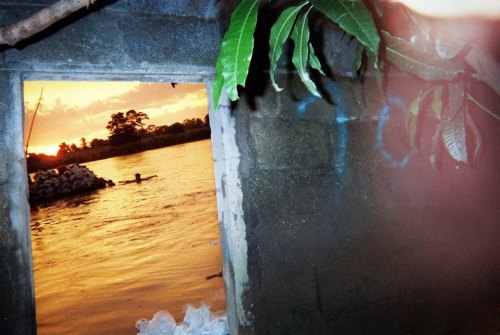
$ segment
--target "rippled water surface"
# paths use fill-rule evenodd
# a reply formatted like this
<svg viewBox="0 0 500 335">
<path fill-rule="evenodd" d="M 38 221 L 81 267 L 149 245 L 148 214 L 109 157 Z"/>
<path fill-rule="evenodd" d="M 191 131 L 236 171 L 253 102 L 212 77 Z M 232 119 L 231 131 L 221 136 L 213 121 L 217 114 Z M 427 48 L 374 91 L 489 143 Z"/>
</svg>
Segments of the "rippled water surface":
<svg viewBox="0 0 500 335">
<path fill-rule="evenodd" d="M 83 164 L 100 176 L 114 180 L 117 186 L 100 190 L 94 193 L 76 196 L 32 208 L 31 217 L 38 335 L 72 334 L 93 335 L 136 334 L 135 323 L 140 318 L 151 318 L 157 310 L 169 310 L 179 322 L 182 317 L 184 304 L 191 303 L 208 302 L 214 311 L 226 308 L 222 278 L 205 279 L 222 270 L 217 218 L 211 144 L 208 140 Z M 118 185 L 118 181 L 132 178 L 137 171 L 144 176 L 155 175 L 159 177 L 137 184 Z"/>
</svg>

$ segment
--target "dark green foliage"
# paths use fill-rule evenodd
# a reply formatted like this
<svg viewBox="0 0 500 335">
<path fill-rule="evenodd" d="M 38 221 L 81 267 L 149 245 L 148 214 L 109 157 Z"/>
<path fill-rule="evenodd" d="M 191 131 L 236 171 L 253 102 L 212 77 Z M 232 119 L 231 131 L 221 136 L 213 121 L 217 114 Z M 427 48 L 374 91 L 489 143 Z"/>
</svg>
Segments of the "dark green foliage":
<svg viewBox="0 0 500 335">
<path fill-rule="evenodd" d="M 270 42 L 269 40 L 270 46 L 269 58 L 270 60 L 270 73 L 272 84 L 276 91 L 281 91 L 282 89 L 276 84 L 274 75 L 277 65 L 277 63 L 282 53 L 282 48 L 289 36 L 297 16 L 300 11 L 307 3 L 306 1 L 300 5 L 291 7 L 283 11 L 271 29 Z"/>
<path fill-rule="evenodd" d="M 399 14 L 408 20 L 408 30 L 412 32 L 413 39 L 397 35 L 399 31 L 378 30 L 373 15 L 378 16 L 378 24 L 384 25 L 384 10 L 376 7 L 372 13 L 363 0 L 315 0 L 296 1 L 294 6 L 284 8 L 271 28 L 269 43 L 270 76 L 272 85 L 276 91 L 281 91 L 275 80 L 275 73 L 283 46 L 290 37 L 294 43 L 292 61 L 303 83 L 312 94 L 321 96 L 309 73 L 310 68 L 323 73 L 320 62 L 309 39 L 308 13 L 313 9 L 323 14 L 359 42 L 352 68 L 353 77 L 359 75 L 365 53 L 375 68 L 380 70 L 379 64 L 391 64 L 400 70 L 413 75 L 422 80 L 422 88 L 410 105 L 409 114 L 405 123 L 410 145 L 418 149 L 421 122 L 431 108 L 437 123 L 430 156 L 431 164 L 436 165 L 438 144 L 442 141 L 450 156 L 456 160 L 470 165 L 479 154 L 482 141 L 479 131 L 470 113 L 473 109 L 485 112 L 496 120 L 500 120 L 500 116 L 473 96 L 465 83 L 470 80 L 482 81 L 499 95 L 500 89 L 497 60 L 474 41 L 469 41 L 452 30 L 454 22 L 440 22 L 439 28 L 429 34 L 425 32 L 433 29 L 428 20 L 420 18 L 409 10 L 404 8 Z M 257 18 L 259 0 L 242 0 L 232 14 L 229 28 L 224 37 L 216 66 L 217 74 L 214 84 L 213 101 L 215 110 L 224 87 L 232 101 L 238 100 L 237 85 L 244 86 L 248 73 L 248 68 L 254 49 L 253 36 Z M 383 50 L 379 50 L 381 35 L 385 41 Z M 472 155 L 468 154 L 467 146 L 473 142 Z M 383 72 L 378 75 L 383 80 Z M 474 140 L 468 142 L 468 136 Z"/>
<path fill-rule="evenodd" d="M 373 20 L 372 15 L 366 6 L 363 1 L 341 0 L 308 0 L 316 9 L 321 12 L 331 20 L 336 23 L 345 31 L 356 38 L 360 43 L 366 47 L 369 58 L 374 60 L 375 67 L 377 67 L 377 57 L 379 50 L 380 38 Z"/>
<path fill-rule="evenodd" d="M 132 142 L 138 141 L 140 138 L 140 134 L 144 127 L 143 120 L 149 119 L 147 114 L 133 110 L 128 110 L 125 114 L 121 112 L 112 115 L 111 120 L 106 127 L 110 132 L 109 139 L 110 145 L 119 145 Z"/>
<path fill-rule="evenodd" d="M 340 0 L 309 0 L 288 8 L 283 11 L 271 29 L 269 44 L 270 74 L 273 86 L 277 91 L 281 90 L 275 81 L 274 76 L 277 64 L 282 52 L 283 45 L 290 36 L 295 43 L 295 47 L 292 60 L 303 82 L 310 92 L 319 97 L 320 95 L 308 72 L 309 66 L 323 74 L 319 61 L 314 52 L 314 47 L 309 41 L 308 13 L 313 8 L 321 12 L 364 45 L 369 56 L 377 68 L 377 57 L 380 39 L 370 12 L 362 1 Z M 217 109 L 222 91 L 225 87 L 229 97 L 233 102 L 238 99 L 237 85 L 244 86 L 247 78 L 250 61 L 254 50 L 254 34 L 257 18 L 259 0 L 242 0 L 232 14 L 229 27 L 224 37 L 216 66 L 217 72 L 213 88 L 213 106 Z M 307 4 L 310 4 L 309 9 L 297 19 L 298 15 Z"/>
<path fill-rule="evenodd" d="M 27 158 L 28 172 L 31 173 L 40 170 L 45 170 L 57 167 L 61 165 L 73 163 L 81 163 L 140 152 L 146 150 L 150 150 L 178 144 L 201 140 L 210 138 L 211 132 L 208 123 L 209 119 L 207 114 L 203 120 L 199 118 L 186 119 L 182 122 L 177 122 L 170 125 L 154 126 L 145 128 L 140 128 L 137 140 L 123 143 L 119 145 L 113 145 L 110 140 L 98 139 L 91 140 L 90 145 L 77 147 L 74 143 L 69 145 L 64 142 L 59 145 L 59 150 L 56 157 L 43 154 L 30 154 Z"/>
<path fill-rule="evenodd" d="M 254 46 L 254 40 L 253 35 L 256 27 L 258 7 L 259 0 L 242 0 L 232 14 L 229 28 L 224 37 L 217 63 L 217 76 L 214 82 L 213 91 L 213 96 L 214 108 L 217 109 L 220 97 L 223 87 L 225 87 L 229 98 L 233 101 L 238 99 L 237 85 L 244 86 L 247 77 Z"/>
</svg>

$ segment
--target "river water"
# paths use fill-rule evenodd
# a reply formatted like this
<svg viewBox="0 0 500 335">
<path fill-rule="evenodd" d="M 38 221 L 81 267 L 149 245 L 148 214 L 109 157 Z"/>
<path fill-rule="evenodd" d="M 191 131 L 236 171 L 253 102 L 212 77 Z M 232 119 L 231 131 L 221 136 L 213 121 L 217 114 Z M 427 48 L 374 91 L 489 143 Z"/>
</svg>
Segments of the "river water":
<svg viewBox="0 0 500 335">
<path fill-rule="evenodd" d="M 178 322 L 182 320 L 184 304 L 198 304 L 202 301 L 212 305 L 212 311 L 225 310 L 225 298 L 222 278 L 205 279 L 222 271 L 211 147 L 210 140 L 201 141 L 83 164 L 100 176 L 112 179 L 118 185 L 89 194 L 75 196 L 32 208 L 31 219 L 38 335 L 70 334 L 79 335 L 121 335 L 136 334 L 135 322 L 142 318 L 150 319 L 157 310 L 169 310 Z M 158 175 L 158 177 L 143 182 L 119 185 L 117 181 L 132 179 L 137 171 L 143 176 Z"/>
</svg>

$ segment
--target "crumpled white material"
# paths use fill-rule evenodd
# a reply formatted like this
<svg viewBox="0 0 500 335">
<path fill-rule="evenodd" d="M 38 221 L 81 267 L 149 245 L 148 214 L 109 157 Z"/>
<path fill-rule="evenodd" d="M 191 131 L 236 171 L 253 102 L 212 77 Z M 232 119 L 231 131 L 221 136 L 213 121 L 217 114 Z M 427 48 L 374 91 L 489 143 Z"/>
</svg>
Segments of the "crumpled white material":
<svg viewBox="0 0 500 335">
<path fill-rule="evenodd" d="M 183 322 L 177 325 L 175 320 L 169 312 L 165 311 L 160 311 L 156 313 L 150 321 L 143 319 L 136 322 L 136 327 L 139 331 L 138 335 L 229 335 L 227 317 L 225 314 L 215 314 L 210 311 L 210 307 L 203 302 L 198 309 L 190 305 L 187 306 L 186 313 Z"/>
</svg>

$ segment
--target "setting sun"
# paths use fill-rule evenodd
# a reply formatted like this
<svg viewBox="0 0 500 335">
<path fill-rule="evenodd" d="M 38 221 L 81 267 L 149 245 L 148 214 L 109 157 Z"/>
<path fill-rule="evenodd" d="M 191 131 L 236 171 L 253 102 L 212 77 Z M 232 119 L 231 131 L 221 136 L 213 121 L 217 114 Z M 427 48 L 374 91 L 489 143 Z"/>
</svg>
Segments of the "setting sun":
<svg viewBox="0 0 500 335">
<path fill-rule="evenodd" d="M 48 146 L 31 146 L 30 144 L 30 152 L 35 153 L 42 153 L 48 155 L 56 155 L 59 149 L 59 147 L 58 145 Z"/>
</svg>

